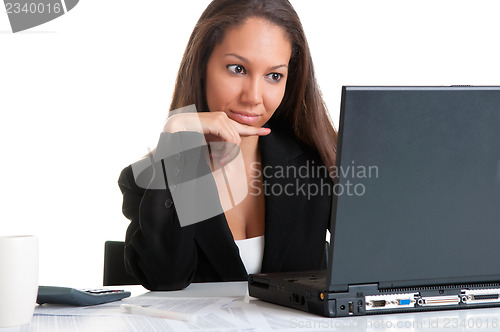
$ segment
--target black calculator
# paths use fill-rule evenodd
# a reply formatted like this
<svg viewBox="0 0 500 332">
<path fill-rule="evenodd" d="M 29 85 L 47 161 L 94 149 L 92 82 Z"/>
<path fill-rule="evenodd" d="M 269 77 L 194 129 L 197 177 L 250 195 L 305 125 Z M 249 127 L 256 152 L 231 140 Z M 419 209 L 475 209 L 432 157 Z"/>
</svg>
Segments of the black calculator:
<svg viewBox="0 0 500 332">
<path fill-rule="evenodd" d="M 39 286 L 37 300 L 35 301 L 39 304 L 49 303 L 50 304 L 65 304 L 77 306 L 85 306 L 101 304 L 114 301 L 118 301 L 131 295 L 130 291 L 105 289 L 83 289 L 81 290 L 67 287 L 45 286 Z"/>
</svg>

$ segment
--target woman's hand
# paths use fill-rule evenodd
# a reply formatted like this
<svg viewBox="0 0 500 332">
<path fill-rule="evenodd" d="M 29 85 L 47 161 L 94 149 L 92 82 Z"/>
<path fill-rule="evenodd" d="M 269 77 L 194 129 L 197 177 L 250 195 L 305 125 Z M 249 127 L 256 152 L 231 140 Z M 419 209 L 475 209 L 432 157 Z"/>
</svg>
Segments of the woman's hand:
<svg viewBox="0 0 500 332">
<path fill-rule="evenodd" d="M 214 160 L 218 160 L 220 165 L 224 165 L 233 159 L 238 155 L 241 142 L 241 137 L 254 136 L 264 136 L 269 134 L 271 130 L 268 128 L 248 126 L 237 122 L 231 119 L 223 112 L 204 112 L 200 113 L 184 113 L 171 116 L 167 121 L 162 132 L 168 132 L 173 133 L 181 131 L 190 131 L 202 133 L 210 147 L 211 152 L 211 156 Z"/>
</svg>

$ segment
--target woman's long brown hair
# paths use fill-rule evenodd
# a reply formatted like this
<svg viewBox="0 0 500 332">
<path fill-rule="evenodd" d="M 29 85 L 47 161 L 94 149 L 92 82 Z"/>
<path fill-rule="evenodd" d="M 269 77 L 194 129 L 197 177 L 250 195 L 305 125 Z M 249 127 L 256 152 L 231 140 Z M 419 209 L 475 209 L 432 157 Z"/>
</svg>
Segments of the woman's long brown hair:
<svg viewBox="0 0 500 332">
<path fill-rule="evenodd" d="M 215 46 L 223 40 L 225 31 L 229 28 L 241 24 L 249 17 L 260 17 L 281 27 L 288 33 L 292 46 L 292 53 L 289 65 L 289 70 L 285 94 L 281 103 L 272 118 L 273 123 L 277 122 L 293 129 L 298 139 L 317 150 L 327 167 L 335 166 L 335 158 L 337 142 L 337 134 L 333 126 L 316 80 L 310 50 L 299 18 L 292 6 L 287 0 L 214 0 L 208 6 L 199 19 L 192 33 L 179 68 L 170 111 L 195 103 L 198 111 L 208 111 L 205 94 L 204 77 L 209 58 Z"/>
</svg>

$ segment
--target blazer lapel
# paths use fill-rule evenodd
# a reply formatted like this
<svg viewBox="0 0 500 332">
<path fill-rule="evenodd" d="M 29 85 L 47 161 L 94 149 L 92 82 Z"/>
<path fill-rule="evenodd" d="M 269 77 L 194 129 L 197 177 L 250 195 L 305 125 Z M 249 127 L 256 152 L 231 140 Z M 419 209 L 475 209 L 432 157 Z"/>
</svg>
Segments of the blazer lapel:
<svg viewBox="0 0 500 332">
<path fill-rule="evenodd" d="M 266 187 L 264 189 L 266 194 L 265 201 L 265 240 L 264 259 L 262 265 L 262 272 L 272 272 L 279 271 L 287 255 L 288 249 L 292 244 L 290 240 L 293 238 L 299 220 L 303 219 L 303 210 L 305 199 L 296 193 L 298 185 L 304 183 L 307 189 L 307 178 L 295 179 L 292 173 L 291 177 L 281 176 L 280 171 L 286 172 L 287 167 L 296 167 L 300 166 L 293 160 L 302 155 L 302 150 L 295 140 L 294 136 L 286 132 L 273 129 L 270 135 L 259 138 L 259 145 L 261 153 L 263 172 L 263 179 Z M 289 189 L 285 193 L 285 188 Z"/>
</svg>

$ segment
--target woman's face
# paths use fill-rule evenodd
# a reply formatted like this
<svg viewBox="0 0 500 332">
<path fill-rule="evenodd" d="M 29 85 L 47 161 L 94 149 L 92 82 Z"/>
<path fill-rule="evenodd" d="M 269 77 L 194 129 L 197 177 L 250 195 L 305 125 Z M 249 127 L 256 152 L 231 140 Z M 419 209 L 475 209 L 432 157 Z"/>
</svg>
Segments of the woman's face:
<svg viewBox="0 0 500 332">
<path fill-rule="evenodd" d="M 207 64 L 206 81 L 206 97 L 209 110 L 213 112 L 218 111 L 225 112 L 228 117 L 240 123 L 256 127 L 260 127 L 268 121 L 280 104 L 284 96 L 288 71 L 288 65 L 291 54 L 291 44 L 284 30 L 280 27 L 263 19 L 251 17 L 242 24 L 227 30 L 223 41 L 215 46 Z"/>
</svg>

